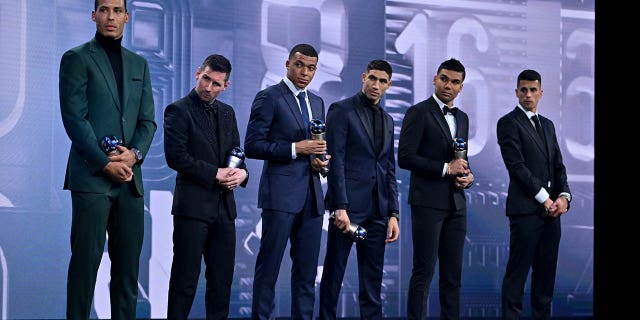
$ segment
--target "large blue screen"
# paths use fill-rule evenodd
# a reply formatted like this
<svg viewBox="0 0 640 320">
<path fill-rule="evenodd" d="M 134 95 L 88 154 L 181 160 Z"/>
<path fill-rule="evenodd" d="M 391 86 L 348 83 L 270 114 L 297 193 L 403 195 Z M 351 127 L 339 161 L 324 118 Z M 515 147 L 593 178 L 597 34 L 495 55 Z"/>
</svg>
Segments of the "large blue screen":
<svg viewBox="0 0 640 320">
<path fill-rule="evenodd" d="M 288 50 L 299 41 L 313 44 L 319 51 L 319 69 L 310 87 L 329 104 L 356 93 L 361 87 L 360 77 L 370 59 L 386 59 L 394 66 L 393 85 L 388 91 L 383 105 L 395 119 L 396 147 L 405 109 L 431 95 L 433 77 L 440 62 L 455 56 L 467 67 L 465 86 L 455 104 L 470 115 L 469 156 L 477 182 L 466 194 L 469 207 L 462 282 L 462 311 L 468 317 L 495 317 L 500 315 L 500 289 L 508 255 L 509 230 L 505 210 L 508 176 L 500 155 L 495 130 L 497 120 L 518 103 L 514 92 L 518 72 L 529 67 L 542 73 L 544 94 L 538 111 L 555 122 L 573 196 L 572 211 L 562 217 L 562 235 L 552 316 L 591 316 L 593 312 L 594 170 L 594 97 L 595 1 L 405 0 L 209 0 L 128 0 L 129 19 L 122 44 L 149 60 L 158 129 L 143 168 L 146 194 L 145 233 L 139 281 L 139 318 L 165 318 L 172 253 L 172 219 L 170 213 L 175 176 L 164 160 L 162 126 L 164 106 L 186 94 L 195 85 L 194 71 L 208 54 L 221 53 L 233 63 L 230 88 L 218 98 L 235 108 L 242 142 L 254 94 L 283 78 Z M 4 151 L 0 153 L 0 319 L 64 318 L 71 210 L 70 193 L 62 189 L 65 167 L 70 143 L 63 128 L 58 103 L 58 72 L 61 53 L 92 38 L 96 28 L 91 19 L 93 0 L 0 0 L 0 143 Z M 262 162 L 247 160 L 253 178 L 246 189 L 235 191 L 238 205 L 236 263 L 232 289 L 231 318 L 250 317 L 254 265 L 260 238 L 260 211 L 257 207 L 257 191 Z M 397 168 L 401 208 L 401 239 L 386 248 L 383 286 L 383 311 L 386 317 L 405 317 L 408 284 L 412 262 L 411 230 L 407 200 L 409 172 Z M 358 282 L 354 251 L 347 269 L 338 308 L 339 317 L 358 317 Z M 109 259 L 105 251 L 96 287 L 92 318 L 109 318 Z M 276 290 L 276 316 L 290 315 L 290 261 L 286 254 Z M 191 316 L 204 319 L 204 282 L 201 278 Z M 437 273 L 428 303 L 428 316 L 439 316 Z M 526 311 L 530 297 L 524 297 Z M 326 249 L 321 248 L 321 264 Z"/>
</svg>

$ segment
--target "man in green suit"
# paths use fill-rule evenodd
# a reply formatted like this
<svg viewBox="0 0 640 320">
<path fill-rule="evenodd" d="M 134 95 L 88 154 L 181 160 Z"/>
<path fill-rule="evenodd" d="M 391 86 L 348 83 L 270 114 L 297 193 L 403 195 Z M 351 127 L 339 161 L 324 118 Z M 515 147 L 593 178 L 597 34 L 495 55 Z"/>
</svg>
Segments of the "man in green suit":
<svg viewBox="0 0 640 320">
<path fill-rule="evenodd" d="M 139 257 L 141 252 L 144 229 L 144 193 L 140 166 L 149 148 L 157 126 L 154 120 L 154 106 L 148 64 L 145 59 L 121 46 L 124 27 L 129 18 L 126 8 L 126 0 L 96 0 L 91 16 L 96 25 L 97 32 L 92 40 L 65 52 L 61 59 L 59 77 L 60 108 L 64 127 L 71 141 L 71 145 L 63 188 L 70 190 L 72 203 L 71 252 L 67 283 L 67 319 L 89 319 L 97 273 L 103 253 L 106 236 L 108 232 L 108 251 L 111 262 L 110 298 L 112 319 L 135 319 L 138 288 Z M 108 153 L 101 144 L 104 136 L 120 140 L 114 152 Z"/>
</svg>

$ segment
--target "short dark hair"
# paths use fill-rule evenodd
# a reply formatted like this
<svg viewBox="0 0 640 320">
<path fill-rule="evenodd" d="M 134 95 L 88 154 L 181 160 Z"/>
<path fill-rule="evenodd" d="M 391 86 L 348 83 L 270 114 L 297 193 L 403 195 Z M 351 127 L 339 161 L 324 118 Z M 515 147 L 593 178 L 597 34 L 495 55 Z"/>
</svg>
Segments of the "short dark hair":
<svg viewBox="0 0 640 320">
<path fill-rule="evenodd" d="M 458 60 L 454 58 L 450 58 L 450 59 L 445 61 L 441 63 L 437 70 L 437 75 L 443 69 L 462 73 L 462 80 L 464 81 L 466 75 L 465 68 L 462 63 Z"/>
<path fill-rule="evenodd" d="M 373 60 L 368 63 L 366 71 L 368 72 L 372 70 L 379 70 L 383 71 L 387 73 L 389 77 L 389 79 L 391 79 L 392 73 L 392 68 L 390 64 L 387 61 L 383 60 Z"/>
<path fill-rule="evenodd" d="M 200 68 L 201 71 L 205 69 L 208 66 L 210 70 L 219 72 L 226 73 L 225 81 L 228 81 L 232 68 L 230 61 L 225 57 L 221 55 L 217 54 L 212 54 L 207 57 L 202 64 Z"/>
<path fill-rule="evenodd" d="M 296 52 L 298 52 L 304 55 L 311 57 L 318 57 L 318 54 L 314 47 L 308 44 L 307 44 L 301 43 L 303 44 L 298 44 L 293 47 L 290 52 L 288 58 L 289 59 L 293 58 Z"/>
<path fill-rule="evenodd" d="M 541 76 L 537 71 L 529 69 L 526 69 L 521 72 L 518 76 L 517 81 L 517 85 L 518 87 L 520 81 L 522 80 L 529 81 L 538 81 L 541 86 Z"/>
<path fill-rule="evenodd" d="M 98 4 L 99 0 L 95 0 L 94 3 L 94 11 L 97 10 L 98 6 Z M 127 6 L 126 2 L 128 1 L 124 0 L 123 0 L 124 2 L 124 8 L 126 12 L 127 10 Z"/>
</svg>

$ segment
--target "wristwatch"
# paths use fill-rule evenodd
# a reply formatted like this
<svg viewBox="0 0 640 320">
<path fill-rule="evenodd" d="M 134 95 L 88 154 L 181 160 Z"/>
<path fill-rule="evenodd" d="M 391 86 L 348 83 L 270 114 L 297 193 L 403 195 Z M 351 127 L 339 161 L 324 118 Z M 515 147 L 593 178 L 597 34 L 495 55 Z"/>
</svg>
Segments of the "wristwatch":
<svg viewBox="0 0 640 320">
<path fill-rule="evenodd" d="M 141 162 L 143 158 L 141 151 L 140 152 L 137 148 L 133 147 L 133 148 L 129 149 L 134 153 L 136 161 L 136 164 Z"/>
</svg>

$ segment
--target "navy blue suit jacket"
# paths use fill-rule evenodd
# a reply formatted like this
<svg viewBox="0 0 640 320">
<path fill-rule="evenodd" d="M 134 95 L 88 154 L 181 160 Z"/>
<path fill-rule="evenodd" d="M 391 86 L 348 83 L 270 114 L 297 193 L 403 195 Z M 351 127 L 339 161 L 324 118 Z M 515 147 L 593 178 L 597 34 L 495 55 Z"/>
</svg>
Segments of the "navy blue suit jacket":
<svg viewBox="0 0 640 320">
<path fill-rule="evenodd" d="M 546 189 L 553 201 L 563 192 L 570 193 L 566 172 L 552 121 L 539 115 L 540 122 L 547 142 L 546 147 L 525 113 L 517 107 L 514 110 L 500 118 L 497 124 L 497 137 L 503 159 L 509 174 L 510 180 L 506 205 L 506 215 L 513 215 L 538 213 L 545 208 L 534 198 L 542 186 Z"/>
<path fill-rule="evenodd" d="M 367 101 L 362 101 L 360 96 L 357 94 L 349 98 L 331 104 L 327 116 L 327 141 L 328 153 L 332 156 L 328 180 L 328 187 L 325 201 L 329 210 L 346 209 L 351 222 L 359 224 L 368 218 L 374 212 L 366 209 L 371 208 L 372 194 L 377 189 L 377 195 L 379 212 L 385 217 L 390 216 L 392 211 L 399 212 L 398 195 L 395 173 L 394 140 L 394 126 L 392 117 L 382 110 L 384 118 L 383 127 L 383 146 L 381 152 L 376 155 L 374 145 L 374 135 L 367 119 L 370 112 Z"/>
<path fill-rule="evenodd" d="M 260 159 L 264 160 L 258 195 L 258 208 L 296 213 L 301 211 L 305 203 L 306 195 L 310 186 L 309 179 L 311 174 L 314 187 L 313 193 L 316 201 L 316 213 L 320 215 L 324 214 L 324 208 L 322 190 L 319 175 L 310 165 L 310 157 L 306 155 L 298 155 L 296 159 L 292 159 L 292 143 L 303 140 L 309 139 L 309 128 L 303 124 L 302 116 L 295 97 L 283 81 L 257 93 L 253 103 L 245 138 L 245 153 L 248 158 Z M 319 119 L 324 121 L 324 101 L 318 96 L 307 90 L 313 119 Z"/>
</svg>

